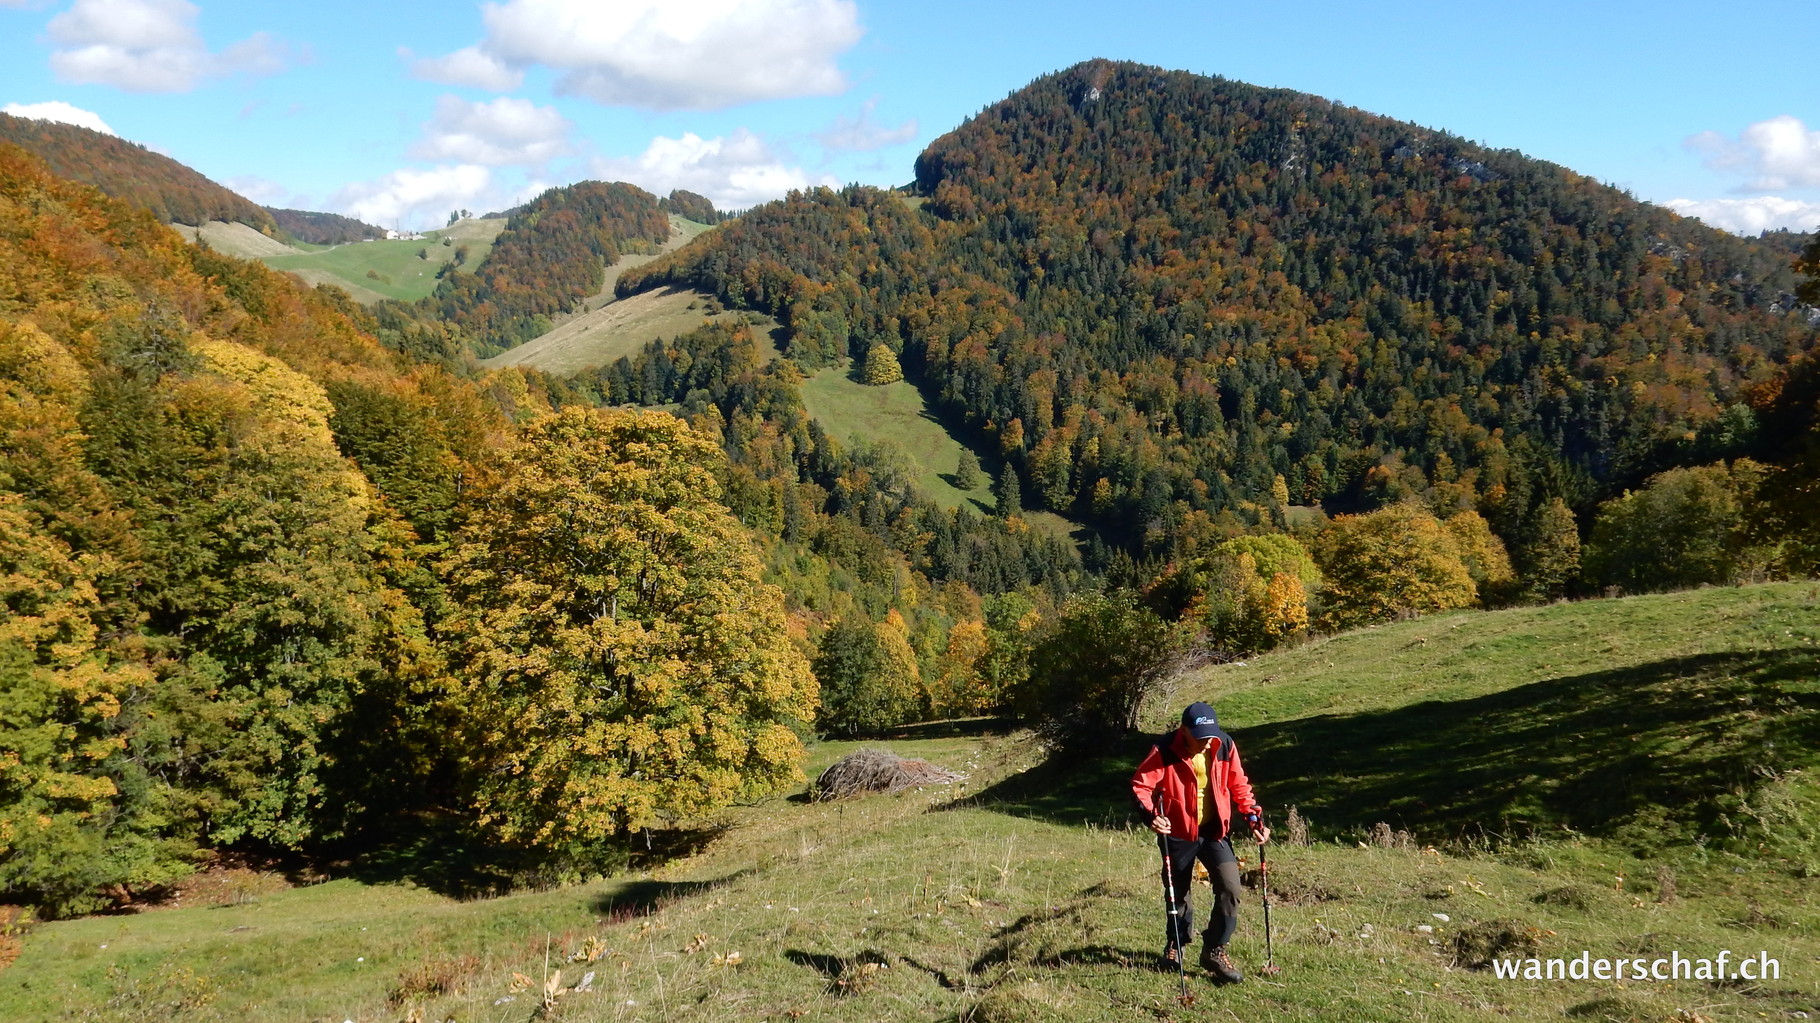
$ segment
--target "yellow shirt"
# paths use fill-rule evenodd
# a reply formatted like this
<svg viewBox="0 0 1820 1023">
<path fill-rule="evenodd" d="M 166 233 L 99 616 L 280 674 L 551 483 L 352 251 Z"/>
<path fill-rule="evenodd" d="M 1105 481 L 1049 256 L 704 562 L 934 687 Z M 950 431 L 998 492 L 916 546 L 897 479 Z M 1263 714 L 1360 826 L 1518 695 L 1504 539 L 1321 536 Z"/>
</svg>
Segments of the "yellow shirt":
<svg viewBox="0 0 1820 1023">
<path fill-rule="evenodd" d="M 1207 798 L 1209 780 L 1207 754 L 1203 752 L 1195 755 L 1189 759 L 1189 763 L 1196 777 L 1196 818 L 1201 825 L 1209 823 L 1209 813 L 1212 809 Z"/>
</svg>

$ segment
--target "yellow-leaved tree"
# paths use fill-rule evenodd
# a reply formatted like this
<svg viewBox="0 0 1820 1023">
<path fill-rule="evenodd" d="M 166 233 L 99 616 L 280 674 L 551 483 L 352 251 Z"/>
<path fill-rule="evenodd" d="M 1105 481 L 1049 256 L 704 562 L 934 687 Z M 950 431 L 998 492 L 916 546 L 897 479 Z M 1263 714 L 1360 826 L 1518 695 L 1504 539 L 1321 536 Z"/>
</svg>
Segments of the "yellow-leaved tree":
<svg viewBox="0 0 1820 1023">
<path fill-rule="evenodd" d="M 464 527 L 448 565 L 457 610 L 444 627 L 457 644 L 449 703 L 459 722 L 473 810 L 482 829 L 500 842 L 552 852 L 582 853 L 630 830 L 700 819 L 740 799 L 798 779 L 803 751 L 792 724 L 813 718 L 818 696 L 807 662 L 789 641 L 782 593 L 761 581 L 760 564 L 747 534 L 721 503 L 712 468 L 723 457 L 719 449 L 673 416 L 655 412 L 570 408 L 526 422 L 494 488 Z"/>
<path fill-rule="evenodd" d="M 1340 516 L 1315 537 L 1313 552 L 1324 578 L 1322 624 L 1327 628 L 1344 629 L 1421 613 L 1473 606 L 1480 596 L 1472 572 L 1452 532 L 1418 504 L 1406 502 L 1361 515 Z M 1483 556 L 1493 564 L 1503 555 L 1499 546 L 1496 557 Z M 1508 561 L 1503 560 L 1503 572 L 1508 574 Z"/>
</svg>

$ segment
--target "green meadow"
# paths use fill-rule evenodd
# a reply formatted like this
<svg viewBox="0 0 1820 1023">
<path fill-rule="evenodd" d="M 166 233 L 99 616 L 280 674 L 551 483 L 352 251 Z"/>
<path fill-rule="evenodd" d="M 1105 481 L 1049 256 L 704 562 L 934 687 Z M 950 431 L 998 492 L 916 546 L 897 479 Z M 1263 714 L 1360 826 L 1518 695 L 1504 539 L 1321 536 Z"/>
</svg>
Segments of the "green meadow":
<svg viewBox="0 0 1820 1023">
<path fill-rule="evenodd" d="M 260 256 L 272 268 L 297 273 L 312 284 L 329 283 L 345 288 L 360 301 L 371 302 L 383 297 L 413 302 L 434 292 L 438 271 L 453 259 L 457 247 L 465 245 L 470 249 L 461 269 L 470 273 L 485 258 L 506 222 L 504 218 L 463 220 L 445 229 L 425 233 L 421 240 L 374 240 L 322 248 L 293 254 Z"/>
<path fill-rule="evenodd" d="M 995 502 L 985 481 L 990 470 L 982 471 L 982 485 L 972 491 L 962 491 L 952 484 L 963 446 L 929 411 L 920 392 L 906 380 L 873 387 L 854 381 L 845 367 L 829 367 L 810 375 L 800 387 L 808 413 L 820 422 L 829 435 L 846 444 L 857 438 L 868 442 L 889 441 L 900 446 L 920 468 L 917 481 L 925 496 L 950 509 L 970 502 L 976 511 L 989 511 Z"/>
</svg>

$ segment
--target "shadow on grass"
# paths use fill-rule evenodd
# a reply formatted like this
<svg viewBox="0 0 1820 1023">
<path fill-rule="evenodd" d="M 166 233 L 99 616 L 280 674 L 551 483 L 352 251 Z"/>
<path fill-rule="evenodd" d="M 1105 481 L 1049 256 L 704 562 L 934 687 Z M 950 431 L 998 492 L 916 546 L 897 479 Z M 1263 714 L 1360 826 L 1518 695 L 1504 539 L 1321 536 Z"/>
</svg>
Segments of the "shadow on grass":
<svg viewBox="0 0 1820 1023">
<path fill-rule="evenodd" d="M 934 812 L 965 808 L 984 808 L 1017 816 L 1076 826 L 1087 824 L 1116 828 L 1137 820 L 1128 785 L 1129 778 L 1156 736 L 1128 736 L 1114 752 L 1088 758 L 1071 752 L 1056 753 L 1036 766 L 1008 777 L 972 795 L 930 808 Z"/>
<path fill-rule="evenodd" d="M 1313 716 L 1234 730 L 1253 788 L 1280 825 L 1282 810 L 1292 803 L 1326 835 L 1385 821 L 1432 841 L 1525 836 L 1563 827 L 1595 835 L 1623 834 L 1631 844 L 1664 843 L 1723 833 L 1740 797 L 1783 771 L 1820 766 L 1820 650 L 1776 650 L 1703 655 L 1531 683 L 1472 699 L 1424 702 L 1387 711 Z M 1122 751 L 1098 757 L 1060 756 L 939 809 L 977 807 L 1064 824 L 1118 826 L 1135 819 L 1126 782 L 1153 737 L 1131 737 Z"/>
<path fill-rule="evenodd" d="M 1611 834 L 1629 821 L 1694 828 L 1713 835 L 1727 797 L 1737 798 L 1776 773 L 1820 762 L 1820 653 L 1808 649 L 1704 655 L 1533 683 L 1467 700 L 1425 702 L 1390 711 L 1310 717 L 1246 729 L 1237 736 L 1259 796 L 1273 808 L 1297 803 L 1303 814 L 1326 826 L 1385 821 L 1428 837 L 1463 838 L 1495 833 L 1510 837 L 1561 826 L 1592 834 Z"/>
<path fill-rule="evenodd" d="M 624 883 L 616 891 L 593 902 L 592 911 L 615 923 L 650 915 L 672 903 L 728 884 L 752 872 L 748 868 L 723 878 L 706 881 L 688 881 L 666 882 L 651 880 L 638 880 Z"/>
<path fill-rule="evenodd" d="M 634 870 L 683 858 L 700 851 L 723 833 L 721 829 L 651 832 L 622 836 L 616 844 L 603 845 L 584 856 L 558 857 L 480 842 L 457 818 L 428 814 L 395 820 L 386 832 L 369 832 L 361 836 L 364 848 L 331 872 L 336 876 L 348 876 L 369 884 L 412 883 L 446 896 L 465 898 L 497 895 L 513 891 L 573 882 L 576 878 Z"/>
<path fill-rule="evenodd" d="M 927 722 L 904 726 L 882 734 L 879 738 L 907 740 L 924 740 L 954 738 L 976 738 L 988 736 L 1004 736 L 1016 730 L 1018 726 L 1013 719 L 1000 717 L 976 717 Z"/>
<path fill-rule="evenodd" d="M 885 954 L 874 949 L 868 949 L 852 956 L 837 956 L 791 948 L 784 953 L 786 959 L 800 966 L 808 967 L 821 975 L 827 981 L 827 993 L 838 996 L 856 994 L 868 987 L 878 972 L 889 967 L 889 959 Z"/>
</svg>

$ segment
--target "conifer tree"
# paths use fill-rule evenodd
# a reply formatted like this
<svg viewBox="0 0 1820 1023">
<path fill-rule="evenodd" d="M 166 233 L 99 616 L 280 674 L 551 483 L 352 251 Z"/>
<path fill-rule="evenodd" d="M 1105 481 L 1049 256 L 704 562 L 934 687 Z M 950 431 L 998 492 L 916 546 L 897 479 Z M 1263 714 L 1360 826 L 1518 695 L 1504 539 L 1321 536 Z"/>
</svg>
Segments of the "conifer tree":
<svg viewBox="0 0 1820 1023">
<path fill-rule="evenodd" d="M 1009 518 L 1020 516 L 1023 512 L 1019 479 L 1015 467 L 1007 463 L 1002 470 L 995 489 L 996 504 L 995 511 L 999 518 Z"/>
<path fill-rule="evenodd" d="M 959 461 L 955 476 L 955 488 L 965 491 L 977 490 L 981 483 L 981 470 L 979 460 L 971 449 L 963 449 L 959 457 Z"/>
</svg>

